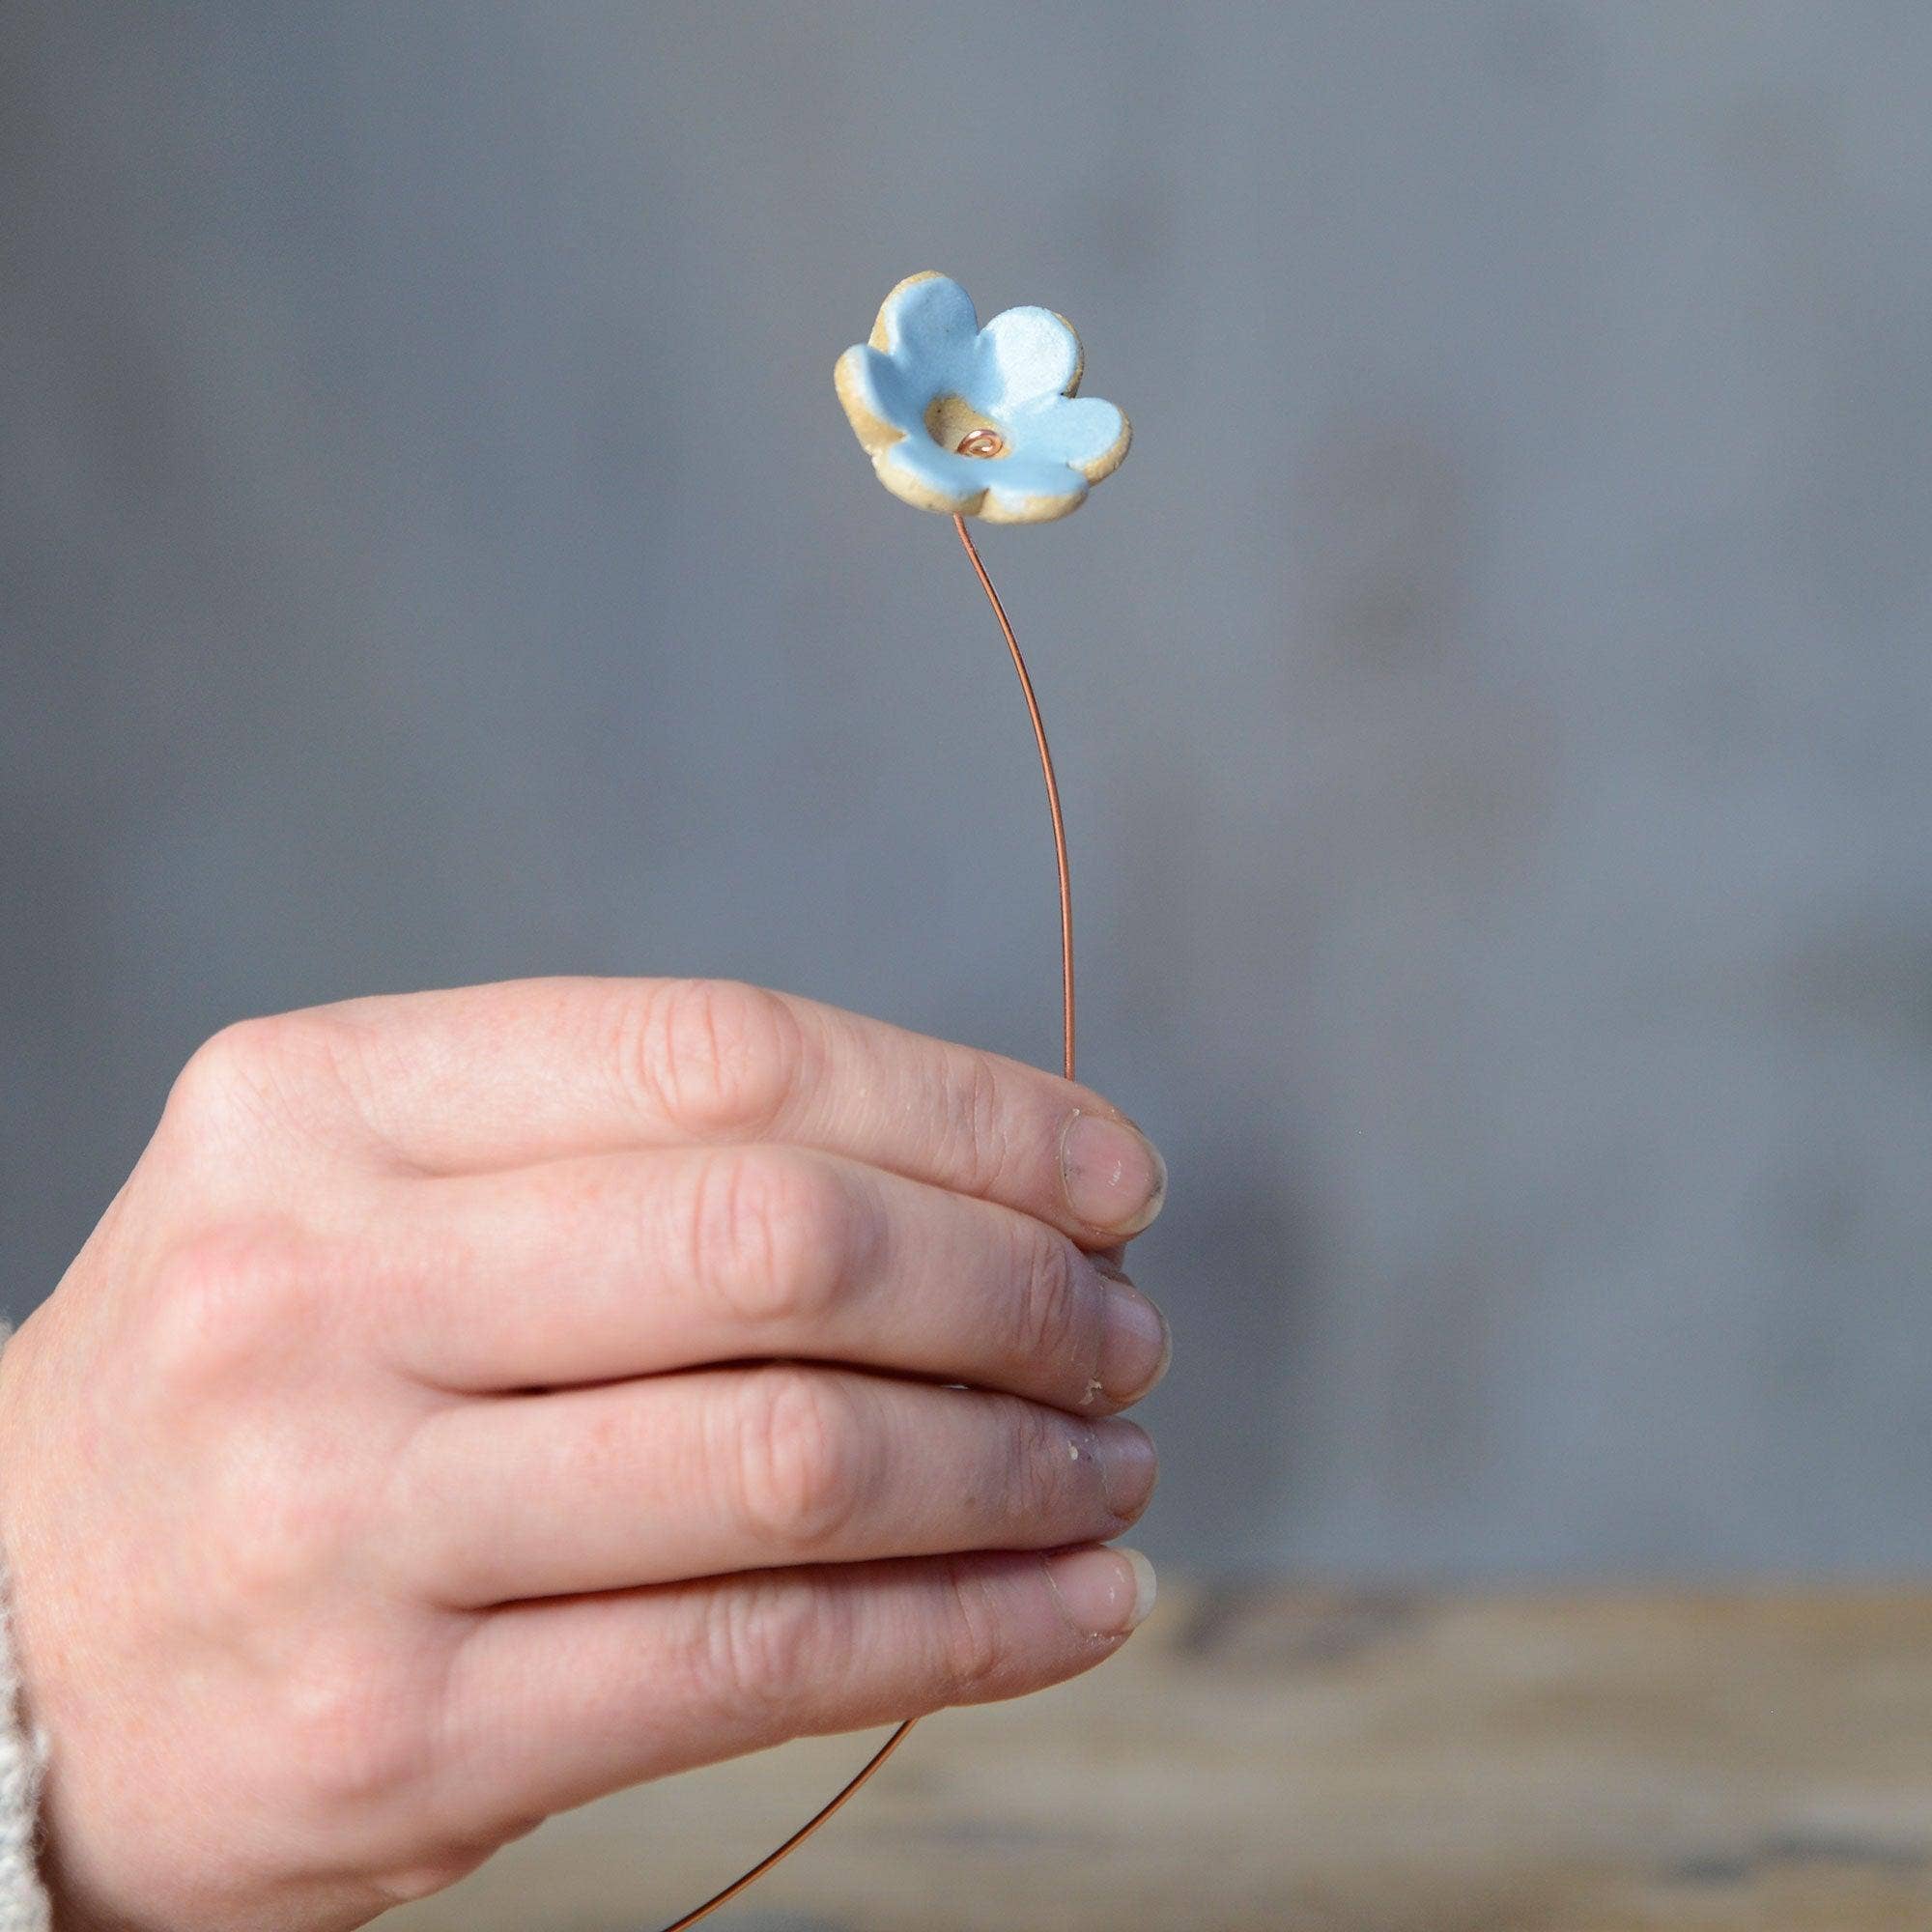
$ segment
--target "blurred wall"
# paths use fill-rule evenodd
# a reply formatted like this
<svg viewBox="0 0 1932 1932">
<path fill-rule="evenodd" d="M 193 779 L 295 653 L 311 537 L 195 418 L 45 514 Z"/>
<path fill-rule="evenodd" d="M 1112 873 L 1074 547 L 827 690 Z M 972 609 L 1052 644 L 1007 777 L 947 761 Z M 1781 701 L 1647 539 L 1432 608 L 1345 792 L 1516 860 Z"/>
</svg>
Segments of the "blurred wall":
<svg viewBox="0 0 1932 1932">
<path fill-rule="evenodd" d="M 1932 1563 L 1932 20 L 1915 4 L 1578 4 L 357 6 L 13 4 L 0 12 L 0 965 L 5 1303 L 19 1314 L 48 1290 L 140 1148 L 180 1060 L 230 1017 L 360 992 L 557 970 L 741 974 L 1044 1061 L 1057 1051 L 1052 867 L 1024 711 L 951 530 L 880 491 L 833 401 L 829 367 L 900 274 L 942 267 L 993 309 L 1037 300 L 1075 318 L 1095 391 L 1133 413 L 1134 457 L 1069 524 L 988 534 L 985 550 L 1034 660 L 1068 798 L 1083 970 L 1083 1069 L 1164 1140 L 1176 1193 L 1136 1271 L 1174 1310 L 1181 1357 L 1153 1411 L 1168 1476 L 1144 1540 L 1156 1554 L 1407 1573 Z"/>
</svg>

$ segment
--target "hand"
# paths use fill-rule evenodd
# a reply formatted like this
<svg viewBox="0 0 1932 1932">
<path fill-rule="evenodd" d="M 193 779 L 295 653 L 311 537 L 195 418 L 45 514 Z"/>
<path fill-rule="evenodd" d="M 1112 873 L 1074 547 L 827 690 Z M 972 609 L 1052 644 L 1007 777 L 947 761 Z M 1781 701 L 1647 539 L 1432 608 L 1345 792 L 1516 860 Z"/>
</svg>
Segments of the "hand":
<svg viewBox="0 0 1932 1932">
<path fill-rule="evenodd" d="M 1140 1515 L 1155 1479 L 1149 1438 L 1114 1412 L 1147 1393 L 1166 1365 L 1165 1324 L 1108 1259 L 1158 1208 L 1162 1170 L 1151 1147 L 1094 1094 L 1014 1063 L 734 982 L 552 980 L 352 1003 L 232 1027 L 191 1060 L 141 1161 L 58 1290 L 0 1355 L 0 1518 L 30 1713 L 50 1739 L 46 1862 L 63 1932 L 279 1932 L 352 1925 L 456 1879 L 548 1814 L 625 1785 L 810 1733 L 841 1731 L 1051 1685 L 1110 1656 L 1151 1600 L 1145 1563 L 1097 1548 Z"/>
</svg>

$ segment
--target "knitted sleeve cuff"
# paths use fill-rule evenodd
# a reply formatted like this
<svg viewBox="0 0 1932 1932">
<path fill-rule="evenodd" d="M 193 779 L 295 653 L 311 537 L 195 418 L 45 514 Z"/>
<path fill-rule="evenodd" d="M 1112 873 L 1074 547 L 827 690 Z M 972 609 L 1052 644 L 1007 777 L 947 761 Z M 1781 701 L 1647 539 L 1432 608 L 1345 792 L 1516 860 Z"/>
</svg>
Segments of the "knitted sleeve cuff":
<svg viewBox="0 0 1932 1932">
<path fill-rule="evenodd" d="M 43 1739 L 29 1730 L 23 1719 L 18 1676 L 12 1638 L 11 1608 L 4 1567 L 0 1567 L 0 1932 L 50 1932 L 50 1904 L 36 1873 L 35 1847 L 39 1797 L 45 1753 Z M 0 1321 L 0 1347 L 12 1330 Z"/>
<path fill-rule="evenodd" d="M 0 1609 L 0 1932 L 46 1932 L 52 1923 L 47 1898 L 36 1876 L 34 1846 L 43 1752 L 43 1740 L 28 1733 L 20 1718 L 18 1685 L 8 1616 Z"/>
</svg>

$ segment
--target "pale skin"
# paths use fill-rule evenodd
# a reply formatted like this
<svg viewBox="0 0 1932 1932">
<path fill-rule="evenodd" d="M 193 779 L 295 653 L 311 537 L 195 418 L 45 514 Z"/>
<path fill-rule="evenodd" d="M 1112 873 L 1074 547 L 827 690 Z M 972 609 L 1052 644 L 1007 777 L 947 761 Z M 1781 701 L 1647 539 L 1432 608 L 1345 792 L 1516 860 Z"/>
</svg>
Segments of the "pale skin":
<svg viewBox="0 0 1932 1932">
<path fill-rule="evenodd" d="M 232 1027 L 190 1061 L 141 1160 L 60 1287 L 0 1355 L 0 1512 L 28 1710 L 50 1743 L 43 1860 L 62 1932 L 322 1932 L 450 1884 L 549 1814 L 624 1786 L 778 1743 L 1027 1692 L 1083 1672 L 1118 1650 L 1151 1600 L 1144 1563 L 1103 1547 L 1142 1514 L 1155 1479 L 1150 1439 L 1122 1415 L 1165 1371 L 1166 1326 L 1117 1264 L 1160 1205 L 1159 1156 L 1098 1094 L 1014 1062 L 734 981 L 545 980 L 350 1003 Z"/>
</svg>

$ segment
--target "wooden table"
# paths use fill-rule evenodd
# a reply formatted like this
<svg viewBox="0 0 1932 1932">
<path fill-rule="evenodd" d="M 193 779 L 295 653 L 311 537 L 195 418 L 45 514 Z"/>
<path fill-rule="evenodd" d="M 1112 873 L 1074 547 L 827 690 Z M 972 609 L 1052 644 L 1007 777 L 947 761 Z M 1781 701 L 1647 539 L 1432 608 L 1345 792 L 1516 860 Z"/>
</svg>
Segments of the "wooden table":
<svg viewBox="0 0 1932 1932">
<path fill-rule="evenodd" d="M 923 1725 L 878 1781 L 793 1861 L 712 1922 L 726 1932 L 1925 1932 L 1932 1927 L 1932 1589 L 1428 1597 L 1167 1585 L 1157 1613 L 1119 1658 L 1084 1681 L 1020 1703 L 947 1714 Z M 615 1798 L 548 1824 L 456 1889 L 383 1920 L 404 1932 L 651 1932 L 783 1835 L 862 1758 L 868 1740 L 809 1743 Z"/>
</svg>

